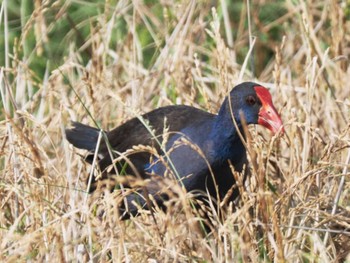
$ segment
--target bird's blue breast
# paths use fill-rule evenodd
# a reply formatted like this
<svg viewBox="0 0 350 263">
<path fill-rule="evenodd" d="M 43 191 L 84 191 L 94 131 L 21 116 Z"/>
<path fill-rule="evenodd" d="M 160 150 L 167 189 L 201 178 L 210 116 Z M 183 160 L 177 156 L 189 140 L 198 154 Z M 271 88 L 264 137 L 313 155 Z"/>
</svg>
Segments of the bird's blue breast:
<svg viewBox="0 0 350 263">
<path fill-rule="evenodd" d="M 191 184 L 198 184 L 198 181 L 205 179 L 211 169 L 221 174 L 222 166 L 227 166 L 227 160 L 230 160 L 233 165 L 241 163 L 243 158 L 246 156 L 245 149 L 239 137 L 228 140 L 216 140 L 217 137 L 213 137 L 209 136 L 210 132 L 207 127 L 203 127 L 207 129 L 195 130 L 188 128 L 184 129 L 179 133 L 170 138 L 166 146 L 169 156 L 163 158 L 167 163 L 167 167 L 171 168 L 173 173 L 181 178 L 186 177 L 186 188 L 192 188 Z M 156 158 L 152 163 L 148 163 L 144 165 L 145 172 L 154 173 L 163 176 L 166 171 L 166 166 Z M 234 168 L 239 171 L 242 169 L 241 164 Z M 191 178 L 191 175 L 193 175 L 197 178 Z M 196 136 L 191 135 L 196 133 Z"/>
</svg>

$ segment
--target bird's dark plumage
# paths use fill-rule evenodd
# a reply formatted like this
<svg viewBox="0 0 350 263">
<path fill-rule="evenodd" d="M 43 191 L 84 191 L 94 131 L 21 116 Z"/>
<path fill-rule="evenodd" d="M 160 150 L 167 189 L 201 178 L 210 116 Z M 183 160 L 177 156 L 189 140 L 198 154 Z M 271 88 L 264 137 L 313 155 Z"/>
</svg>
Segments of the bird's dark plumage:
<svg viewBox="0 0 350 263">
<path fill-rule="evenodd" d="M 208 192 L 214 198 L 224 198 L 235 183 L 228 161 L 232 163 L 236 171 L 241 172 L 246 161 L 246 151 L 233 121 L 233 115 L 241 133 L 243 134 L 241 115 L 247 124 L 260 124 L 275 132 L 279 130 L 283 131 L 282 122 L 272 103 L 271 96 L 267 89 L 255 83 L 245 82 L 235 87 L 224 101 L 217 115 L 213 114 L 188 106 L 169 106 L 160 108 L 145 114 L 141 118 L 134 118 L 106 133 L 107 140 L 102 139 L 98 152 L 99 156 L 99 165 L 104 177 L 108 177 L 114 170 L 105 171 L 113 163 L 107 147 L 113 148 L 114 158 L 135 146 L 142 145 L 154 147 L 162 157 L 163 161 L 146 151 L 134 153 L 127 156 L 133 165 L 129 165 L 122 161 L 116 164 L 119 172 L 131 175 L 137 174 L 144 178 L 150 178 L 152 173 L 162 177 L 168 172 L 175 174 L 188 191 L 197 191 Z M 78 148 L 85 149 L 92 155 L 95 151 L 99 130 L 74 121 L 73 128 L 66 130 L 66 136 L 69 142 Z M 162 195 L 157 195 L 153 183 L 148 190 L 160 204 Z M 231 200 L 238 195 L 238 191 L 233 191 Z M 134 200 L 134 196 L 128 196 L 129 203 Z M 132 206 L 131 213 L 136 213 L 136 208 Z M 88 156 L 86 160 L 91 162 L 92 158 Z M 162 142 L 166 136 L 166 144 Z M 164 136 L 164 131 L 168 133 Z M 146 203 L 141 201 L 141 205 Z"/>
</svg>

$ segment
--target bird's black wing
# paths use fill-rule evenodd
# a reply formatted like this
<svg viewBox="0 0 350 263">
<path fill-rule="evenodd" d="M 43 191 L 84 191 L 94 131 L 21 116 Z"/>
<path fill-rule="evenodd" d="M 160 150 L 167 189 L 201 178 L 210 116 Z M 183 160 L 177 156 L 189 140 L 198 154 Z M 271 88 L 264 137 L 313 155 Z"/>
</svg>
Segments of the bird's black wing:
<svg viewBox="0 0 350 263">
<path fill-rule="evenodd" d="M 143 121 L 136 117 L 130 120 L 110 131 L 106 132 L 108 143 L 103 138 L 98 151 L 100 157 L 99 166 L 102 171 L 111 165 L 112 161 L 108 147 L 115 152 L 122 153 L 136 145 L 153 146 L 160 154 L 161 148 L 159 144 L 163 142 L 163 133 L 166 129 L 169 133 L 168 139 L 171 139 L 172 134 L 180 131 L 189 126 L 196 126 L 196 124 L 215 117 L 215 115 L 189 106 L 181 105 L 173 105 L 159 108 L 141 116 Z M 96 146 L 99 130 L 95 128 L 73 121 L 71 129 L 66 129 L 66 134 L 67 140 L 77 148 L 88 150 L 91 154 L 87 156 L 86 161 L 91 163 Z M 142 177 L 146 176 L 144 171 L 145 165 L 149 162 L 150 154 L 146 152 L 141 152 L 130 155 L 129 159 Z M 125 166 L 123 163 L 118 166 L 118 170 L 122 170 L 129 174 L 135 174 L 131 166 Z M 155 136 L 158 140 L 158 143 L 155 139 Z M 113 158 L 117 157 L 116 154 Z"/>
</svg>

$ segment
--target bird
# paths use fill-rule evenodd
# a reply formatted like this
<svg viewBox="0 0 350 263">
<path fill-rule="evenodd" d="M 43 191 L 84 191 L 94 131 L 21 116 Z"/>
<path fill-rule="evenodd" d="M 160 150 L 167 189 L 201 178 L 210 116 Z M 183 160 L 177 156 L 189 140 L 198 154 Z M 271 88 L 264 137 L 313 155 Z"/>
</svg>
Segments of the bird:
<svg viewBox="0 0 350 263">
<path fill-rule="evenodd" d="M 243 82 L 233 88 L 225 98 L 217 114 L 213 114 L 194 107 L 183 105 L 172 105 L 159 108 L 129 120 L 112 130 L 103 132 L 102 141 L 97 145 L 99 135 L 101 130 L 78 122 L 72 122 L 72 127 L 65 130 L 66 138 L 74 147 L 87 150 L 88 154 L 85 159 L 89 164 L 93 162 L 95 152 L 97 152 L 97 163 L 103 179 L 110 178 L 115 174 L 136 176 L 142 179 L 151 179 L 148 185 L 127 196 L 127 205 L 121 209 L 125 218 L 138 213 L 138 207 L 134 205 L 135 200 L 141 207 L 150 208 L 143 195 L 151 194 L 159 206 L 164 208 L 164 202 L 170 198 L 159 189 L 158 181 L 172 174 L 177 182 L 183 186 L 187 192 L 194 192 L 207 193 L 213 198 L 221 200 L 230 194 L 229 200 L 234 200 L 240 195 L 236 187 L 234 190 L 235 181 L 230 164 L 232 164 L 236 172 L 244 172 L 244 181 L 247 173 L 243 171 L 248 164 L 245 143 L 244 126 L 252 124 L 262 125 L 274 134 L 278 133 L 284 134 L 284 127 L 281 118 L 272 101 L 272 97 L 268 89 L 259 84 L 252 82 Z M 89 192 L 95 191 L 99 181 L 94 176 Z M 131 151 L 141 145 L 145 148 L 138 149 L 153 149 L 157 154 L 149 150 Z M 112 161 L 117 158 L 117 162 Z"/>
</svg>

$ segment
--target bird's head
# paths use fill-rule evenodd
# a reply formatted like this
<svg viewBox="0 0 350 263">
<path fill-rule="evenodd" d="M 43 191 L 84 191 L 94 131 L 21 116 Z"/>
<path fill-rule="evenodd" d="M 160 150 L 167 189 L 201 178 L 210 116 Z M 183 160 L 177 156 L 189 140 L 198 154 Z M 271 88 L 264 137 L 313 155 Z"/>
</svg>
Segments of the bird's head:
<svg viewBox="0 0 350 263">
<path fill-rule="evenodd" d="M 232 89 L 229 96 L 230 100 L 226 99 L 225 102 L 220 110 L 219 114 L 231 114 L 231 110 L 235 117 L 236 121 L 240 121 L 242 114 L 247 124 L 259 124 L 265 127 L 274 133 L 274 134 L 280 131 L 284 133 L 283 123 L 278 113 L 273 104 L 270 92 L 264 87 L 258 84 L 250 82 L 245 82 L 238 85 Z"/>
</svg>

